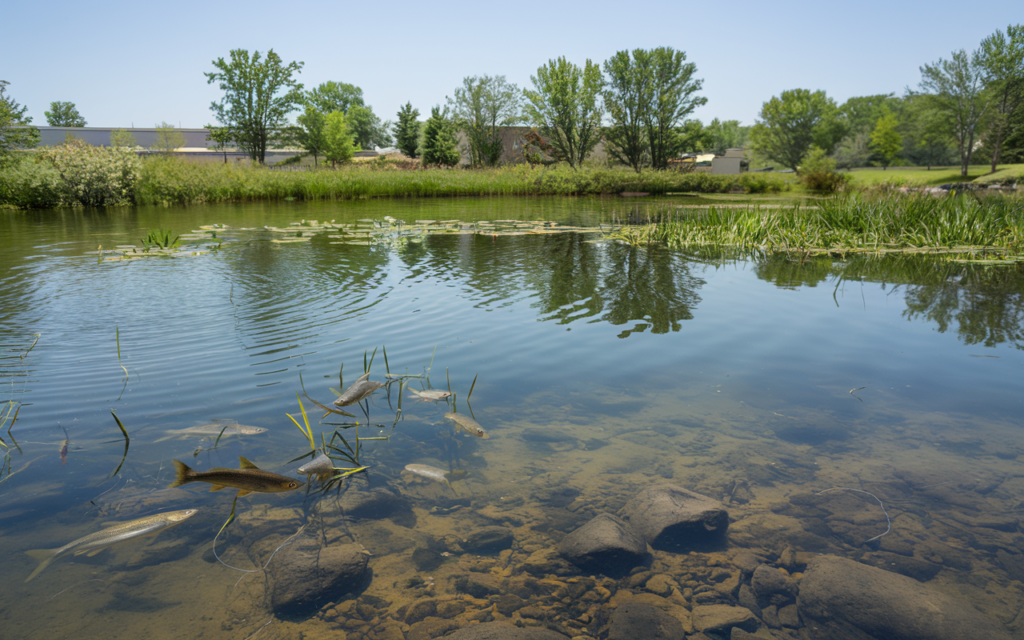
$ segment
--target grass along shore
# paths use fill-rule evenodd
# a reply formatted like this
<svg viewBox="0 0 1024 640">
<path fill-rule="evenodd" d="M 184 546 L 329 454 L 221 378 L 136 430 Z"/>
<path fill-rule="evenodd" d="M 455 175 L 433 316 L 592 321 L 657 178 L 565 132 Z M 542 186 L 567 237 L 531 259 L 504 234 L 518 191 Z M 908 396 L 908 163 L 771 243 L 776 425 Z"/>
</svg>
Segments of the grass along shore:
<svg viewBox="0 0 1024 640">
<path fill-rule="evenodd" d="M 893 195 L 877 197 L 855 195 L 823 199 L 811 207 L 795 205 L 772 208 L 753 206 L 743 208 L 710 206 L 706 209 L 688 209 L 662 205 L 650 208 L 650 223 L 623 227 L 611 234 L 611 238 L 635 245 L 659 244 L 673 248 L 718 246 L 818 253 L 839 253 L 851 251 L 928 251 L 969 252 L 978 248 L 1016 254 L 1024 253 L 1024 199 L 1019 196 L 991 196 L 983 199 L 970 196 L 938 197 L 919 195 Z M 1018 261 L 1024 257 L 1013 255 Z"/>
</svg>

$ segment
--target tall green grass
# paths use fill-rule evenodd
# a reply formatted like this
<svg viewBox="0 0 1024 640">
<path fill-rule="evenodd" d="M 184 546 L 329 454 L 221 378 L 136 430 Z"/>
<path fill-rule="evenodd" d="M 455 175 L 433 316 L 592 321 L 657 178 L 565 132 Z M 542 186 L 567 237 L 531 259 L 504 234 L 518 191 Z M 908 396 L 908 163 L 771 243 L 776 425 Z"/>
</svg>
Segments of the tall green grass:
<svg viewBox="0 0 1024 640">
<path fill-rule="evenodd" d="M 969 196 L 937 197 L 914 195 L 896 195 L 873 197 L 856 194 L 822 201 L 815 207 L 745 208 L 669 209 L 664 207 L 652 211 L 647 224 L 622 227 L 612 237 L 634 245 L 658 243 L 675 248 L 706 246 L 729 246 L 775 250 L 837 251 L 867 249 L 938 249 L 964 247 L 995 247 L 1016 250 L 1024 248 L 1024 198 L 999 196 L 982 199 Z"/>
</svg>

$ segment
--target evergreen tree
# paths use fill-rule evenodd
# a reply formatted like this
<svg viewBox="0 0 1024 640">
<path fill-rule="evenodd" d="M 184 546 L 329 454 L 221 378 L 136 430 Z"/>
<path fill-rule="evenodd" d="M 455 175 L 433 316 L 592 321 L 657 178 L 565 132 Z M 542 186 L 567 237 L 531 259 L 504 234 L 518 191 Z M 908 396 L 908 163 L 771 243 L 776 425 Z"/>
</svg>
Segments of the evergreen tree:
<svg viewBox="0 0 1024 640">
<path fill-rule="evenodd" d="M 448 116 L 448 110 L 435 106 L 431 112 L 431 116 L 427 121 L 424 128 L 423 159 L 424 164 L 429 165 L 456 166 L 459 162 L 461 157 L 457 147 L 454 124 Z"/>
<path fill-rule="evenodd" d="M 397 113 L 398 121 L 394 126 L 394 135 L 396 139 L 396 146 L 403 154 L 410 158 L 416 158 L 417 156 L 419 137 L 419 124 L 417 120 L 420 114 L 418 110 L 412 107 L 411 102 L 407 102 Z"/>
</svg>

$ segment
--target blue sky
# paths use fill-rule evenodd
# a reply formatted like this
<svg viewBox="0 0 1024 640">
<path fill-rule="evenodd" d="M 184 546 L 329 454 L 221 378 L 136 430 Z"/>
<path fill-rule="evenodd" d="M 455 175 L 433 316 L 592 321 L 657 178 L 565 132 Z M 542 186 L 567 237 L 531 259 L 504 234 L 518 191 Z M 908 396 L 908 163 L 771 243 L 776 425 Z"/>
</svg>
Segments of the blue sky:
<svg viewBox="0 0 1024 640">
<path fill-rule="evenodd" d="M 856 95 L 903 91 L 919 82 L 919 67 L 961 48 L 975 49 L 982 38 L 1010 24 L 1024 22 L 1020 2 L 997 0 L 976 11 L 961 3 L 899 1 L 846 3 L 798 1 L 764 2 L 611 2 L 565 3 L 529 0 L 501 5 L 484 2 L 409 2 L 367 3 L 310 1 L 299 3 L 181 1 L 170 5 L 101 1 L 92 5 L 60 1 L 44 4 L 16 3 L 4 8 L 5 34 L 0 40 L 0 79 L 9 81 L 8 93 L 28 108 L 35 124 L 45 124 L 44 112 L 54 100 L 74 101 L 90 126 L 145 127 L 163 121 L 197 128 L 213 121 L 208 105 L 221 93 L 202 74 L 212 70 L 211 61 L 235 48 L 265 51 L 272 48 L 286 61 L 304 61 L 300 79 L 308 89 L 330 79 L 362 86 L 366 100 L 383 119 L 394 119 L 397 109 L 408 100 L 425 115 L 433 104 L 442 104 L 467 75 L 502 75 L 522 87 L 546 60 L 563 55 L 580 65 L 586 58 L 601 63 L 618 50 L 669 46 L 685 51 L 698 68 L 708 103 L 694 114 L 706 122 L 715 117 L 752 124 L 764 100 L 792 88 L 822 89 L 839 102 Z"/>
</svg>

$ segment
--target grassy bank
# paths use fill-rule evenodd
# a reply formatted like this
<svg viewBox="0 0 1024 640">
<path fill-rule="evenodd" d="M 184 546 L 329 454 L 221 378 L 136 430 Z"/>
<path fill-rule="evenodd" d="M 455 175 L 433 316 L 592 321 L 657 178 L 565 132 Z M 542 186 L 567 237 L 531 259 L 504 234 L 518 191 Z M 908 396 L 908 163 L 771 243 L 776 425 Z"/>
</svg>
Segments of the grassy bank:
<svg viewBox="0 0 1024 640">
<path fill-rule="evenodd" d="M 717 246 L 822 252 L 869 250 L 948 250 L 975 247 L 995 248 L 1018 252 L 1024 250 L 1024 198 L 995 196 L 983 200 L 968 196 L 941 198 L 912 195 L 878 197 L 851 196 L 820 200 L 816 207 L 789 206 L 770 209 L 761 207 L 692 209 L 654 208 L 650 224 L 622 227 L 612 237 L 634 245 L 661 244 L 674 248 Z"/>
<path fill-rule="evenodd" d="M 1024 178 L 1024 165 L 998 165 L 996 174 L 990 174 L 990 165 L 970 165 L 967 178 L 961 176 L 959 167 L 937 167 L 930 170 L 926 167 L 910 167 L 886 169 L 856 169 L 843 173 L 851 178 L 851 186 L 855 188 L 870 187 L 885 183 L 903 186 L 938 186 L 943 184 L 969 182 L 990 183 L 1018 177 Z"/>
<path fill-rule="evenodd" d="M 369 163 L 311 171 L 279 171 L 239 164 L 209 164 L 191 163 L 172 158 L 149 158 L 139 162 L 137 179 L 131 189 L 130 201 L 139 205 L 162 204 L 187 204 L 288 199 L 322 200 L 371 198 L 561 195 L 596 195 L 629 192 L 657 195 L 676 192 L 719 193 L 738 191 L 749 193 L 772 193 L 791 189 L 790 182 L 781 177 L 761 174 L 745 174 L 741 176 L 713 176 L 708 174 L 647 170 L 639 174 L 626 168 L 589 168 L 574 170 L 566 166 L 543 167 L 515 166 L 484 170 L 436 169 L 405 171 Z M 0 176 L 0 204 L 22 208 L 49 208 L 79 204 L 58 193 L 73 194 L 82 190 L 73 185 L 61 186 L 62 176 L 51 166 L 29 157 Z"/>
</svg>

